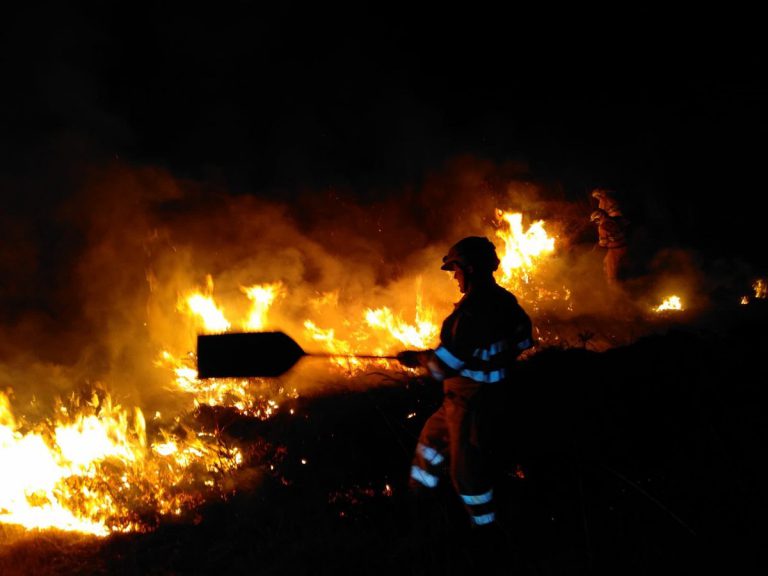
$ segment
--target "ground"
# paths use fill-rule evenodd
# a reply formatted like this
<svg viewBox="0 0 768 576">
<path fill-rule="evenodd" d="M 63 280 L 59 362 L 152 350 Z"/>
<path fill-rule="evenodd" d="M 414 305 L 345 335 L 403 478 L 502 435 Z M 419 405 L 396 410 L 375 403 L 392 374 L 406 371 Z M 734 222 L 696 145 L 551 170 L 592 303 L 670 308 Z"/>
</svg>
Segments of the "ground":
<svg viewBox="0 0 768 576">
<path fill-rule="evenodd" d="M 405 376 L 362 391 L 343 390 L 294 400 L 295 415 L 282 411 L 265 423 L 224 411 L 204 408 L 196 415 L 201 426 L 220 426 L 229 441 L 255 447 L 251 466 L 237 475 L 226 498 L 202 506 L 191 516 L 161 524 L 146 534 L 121 534 L 102 539 L 47 532 L 30 534 L 9 526 L 0 526 L 0 573 L 5 574 L 408 574 L 457 574 L 492 569 L 504 574 L 625 574 L 692 573 L 705 569 L 745 574 L 762 561 L 757 533 L 765 498 L 766 477 L 760 464 L 768 436 L 760 387 L 766 378 L 764 362 L 766 308 L 758 303 L 667 324 L 632 343 L 597 352 L 584 347 L 548 347 L 520 363 L 516 386 L 507 390 L 499 406 L 502 417 L 495 434 L 500 530 L 487 535 L 471 531 L 453 493 L 447 488 L 428 501 L 411 501 L 405 489 L 410 457 L 421 424 L 440 400 L 440 391 L 428 380 Z"/>
</svg>

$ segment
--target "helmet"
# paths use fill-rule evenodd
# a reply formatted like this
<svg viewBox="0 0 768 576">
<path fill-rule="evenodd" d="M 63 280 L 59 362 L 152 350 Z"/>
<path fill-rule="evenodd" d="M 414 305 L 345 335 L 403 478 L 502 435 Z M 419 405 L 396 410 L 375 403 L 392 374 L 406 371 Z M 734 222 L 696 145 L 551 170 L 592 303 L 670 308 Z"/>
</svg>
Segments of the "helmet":
<svg viewBox="0 0 768 576">
<path fill-rule="evenodd" d="M 614 197 L 614 191 L 610 189 L 606 188 L 599 187 L 592 189 L 591 196 L 598 199 Z"/>
<path fill-rule="evenodd" d="M 594 223 L 596 223 L 603 219 L 607 214 L 604 210 L 600 209 L 596 209 L 598 210 L 593 211 L 590 216 L 590 221 Z"/>
<path fill-rule="evenodd" d="M 454 263 L 464 267 L 471 265 L 475 271 L 480 272 L 486 271 L 493 272 L 498 268 L 500 261 L 496 253 L 495 245 L 485 237 L 472 236 L 463 238 L 452 246 L 443 260 L 442 270 L 452 270 Z"/>
</svg>

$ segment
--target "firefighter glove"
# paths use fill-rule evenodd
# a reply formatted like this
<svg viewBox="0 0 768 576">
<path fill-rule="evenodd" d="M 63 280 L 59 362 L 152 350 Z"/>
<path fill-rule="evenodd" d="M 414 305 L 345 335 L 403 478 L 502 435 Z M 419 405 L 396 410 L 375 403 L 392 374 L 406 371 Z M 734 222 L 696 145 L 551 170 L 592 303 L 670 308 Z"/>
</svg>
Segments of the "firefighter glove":
<svg viewBox="0 0 768 576">
<path fill-rule="evenodd" d="M 420 357 L 422 353 L 420 351 L 410 350 L 406 350 L 398 353 L 397 356 L 397 360 L 402 364 L 407 367 L 414 368 L 421 366 L 421 361 Z"/>
</svg>

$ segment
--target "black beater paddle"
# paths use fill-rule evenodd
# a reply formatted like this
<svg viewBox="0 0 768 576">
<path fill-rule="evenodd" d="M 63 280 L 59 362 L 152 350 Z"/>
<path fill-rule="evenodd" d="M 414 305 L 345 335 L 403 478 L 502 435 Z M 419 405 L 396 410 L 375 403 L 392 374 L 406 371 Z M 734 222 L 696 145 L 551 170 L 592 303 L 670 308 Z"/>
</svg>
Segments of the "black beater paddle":
<svg viewBox="0 0 768 576">
<path fill-rule="evenodd" d="M 380 359 L 396 359 L 396 356 L 389 356 L 354 354 L 314 353 L 305 352 L 297 342 L 283 332 L 252 332 L 197 335 L 197 361 L 199 378 L 256 377 L 272 377 L 282 375 L 295 365 L 298 361 L 307 356 L 345 358 Z"/>
</svg>

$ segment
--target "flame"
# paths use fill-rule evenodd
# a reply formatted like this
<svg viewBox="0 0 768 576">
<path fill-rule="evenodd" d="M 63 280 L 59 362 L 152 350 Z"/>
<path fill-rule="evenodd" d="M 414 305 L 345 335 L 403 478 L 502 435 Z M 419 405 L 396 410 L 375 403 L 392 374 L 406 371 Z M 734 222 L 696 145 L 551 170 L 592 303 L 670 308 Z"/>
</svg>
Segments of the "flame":
<svg viewBox="0 0 768 576">
<path fill-rule="evenodd" d="M 768 282 L 764 279 L 757 279 L 752 286 L 755 292 L 755 297 L 759 299 L 765 299 L 768 295 Z"/>
<path fill-rule="evenodd" d="M 52 432 L 43 428 L 23 433 L 11 412 L 9 397 L 0 392 L 0 460 L 5 471 L 13 470 L 13 474 L 5 473 L 0 476 L 0 518 L 3 522 L 19 524 L 28 528 L 46 528 L 53 527 L 100 535 L 109 532 L 102 520 L 113 504 L 110 495 L 96 494 L 87 481 L 76 493 L 71 493 L 69 479 L 93 479 L 96 472 L 94 462 L 111 457 L 132 464 L 144 449 L 144 440 L 128 441 L 130 434 L 124 413 L 110 414 L 111 418 L 102 419 L 80 415 L 71 423 L 57 425 Z M 135 432 L 140 436 L 143 432 L 143 418 L 138 418 Z M 74 500 L 78 501 L 75 511 L 66 504 Z"/>
<path fill-rule="evenodd" d="M 141 530 L 147 527 L 136 514 L 143 509 L 153 509 L 156 514 L 178 515 L 195 499 L 191 490 L 178 490 L 189 483 L 188 471 L 193 465 L 204 478 L 206 473 L 232 469 L 243 461 L 237 449 L 223 455 L 220 447 L 200 434 L 179 438 L 162 432 L 162 442 L 148 444 L 145 418 L 139 408 L 128 410 L 114 403 L 108 394 L 94 394 L 85 402 L 71 401 L 71 406 L 59 405 L 56 420 L 32 426 L 17 421 L 12 412 L 9 396 L 0 392 L 0 462 L 5 473 L 0 476 L 0 522 L 17 524 L 30 529 L 55 528 L 102 536 L 111 532 Z"/>
<path fill-rule="evenodd" d="M 298 396 L 295 389 L 286 390 L 282 387 L 274 388 L 268 380 L 260 378 L 215 378 L 200 380 L 192 356 L 177 358 L 164 349 L 155 363 L 156 366 L 168 368 L 175 374 L 175 383 L 179 390 L 192 395 L 194 407 L 203 405 L 233 408 L 245 415 L 265 420 L 271 417 L 279 408 L 279 399 L 284 398 L 294 398 Z"/>
<path fill-rule="evenodd" d="M 188 296 L 186 301 L 191 311 L 202 319 L 204 328 L 209 332 L 213 333 L 220 332 L 225 332 L 229 330 L 231 325 L 226 319 L 222 311 L 217 308 L 212 298 L 204 296 L 198 293 Z"/>
<path fill-rule="evenodd" d="M 211 275 L 207 275 L 206 280 L 207 285 L 205 293 L 198 291 L 193 291 L 186 296 L 179 305 L 178 308 L 183 311 L 187 309 L 202 322 L 203 328 L 210 333 L 219 333 L 228 331 L 231 325 L 224 315 L 223 311 L 219 309 L 214 301 L 212 294 L 213 290 L 213 283 Z"/>
<path fill-rule="evenodd" d="M 415 324 L 408 324 L 395 314 L 387 306 L 379 309 L 367 309 L 365 315 L 365 320 L 369 326 L 387 331 L 392 337 L 407 347 L 424 349 L 429 347 L 434 340 L 437 333 L 437 327 L 429 315 L 425 318 L 416 317 Z"/>
<path fill-rule="evenodd" d="M 765 299 L 768 295 L 768 281 L 762 278 L 759 278 L 754 281 L 752 285 L 754 292 L 754 298 L 759 299 Z M 744 295 L 739 302 L 743 305 L 749 304 L 750 300 L 749 296 Z"/>
<path fill-rule="evenodd" d="M 682 302 L 679 296 L 673 295 L 664 300 L 661 304 L 654 308 L 655 312 L 670 311 L 682 311 L 683 309 Z"/>
<path fill-rule="evenodd" d="M 501 275 L 499 279 L 500 284 L 513 290 L 518 290 L 525 284 L 529 283 L 531 273 L 543 258 L 553 253 L 555 246 L 555 239 L 547 234 L 544 222 L 540 220 L 534 222 L 525 230 L 522 223 L 524 214 L 517 212 L 506 212 L 497 208 L 496 215 L 499 222 L 499 227 L 496 231 L 496 236 L 504 242 L 499 252 Z"/>
<path fill-rule="evenodd" d="M 335 365 L 353 373 L 355 373 L 363 368 L 365 364 L 362 359 L 356 358 L 349 342 L 336 338 L 334 328 L 324 329 L 318 327 L 312 320 L 305 320 L 304 325 L 307 335 L 314 341 L 321 343 L 328 353 L 337 356 L 329 358 Z"/>
<path fill-rule="evenodd" d="M 351 374 L 358 373 L 375 364 L 391 365 L 386 358 L 372 358 L 368 356 L 391 356 L 394 352 L 407 348 L 425 349 L 434 345 L 438 334 L 438 326 L 434 320 L 435 313 L 432 308 L 424 305 L 421 288 L 421 277 L 416 279 L 416 301 L 414 323 L 409 323 L 403 319 L 403 315 L 387 307 L 365 309 L 357 329 L 350 333 L 348 338 L 338 338 L 335 328 L 322 329 L 312 320 L 305 320 L 304 325 L 307 336 L 312 340 L 321 344 L 322 348 L 331 356 L 331 362 Z M 329 303 L 335 306 L 338 300 L 337 293 L 328 293 L 320 296 L 315 302 L 316 306 Z M 365 331 L 365 327 L 373 329 Z"/>
<path fill-rule="evenodd" d="M 400 344 L 410 348 L 425 349 L 433 345 L 438 335 L 438 326 L 434 320 L 435 313 L 432 308 L 424 306 L 421 289 L 421 278 L 419 277 L 416 284 L 416 301 L 415 324 L 409 324 L 402 320 L 400 316 L 394 313 L 387 307 L 376 309 L 366 309 L 365 314 L 365 321 L 370 327 L 385 331 Z"/>
<path fill-rule="evenodd" d="M 278 408 L 278 398 L 295 395 L 295 391 L 275 390 L 263 379 L 242 379 L 228 378 L 199 380 L 194 354 L 179 357 L 164 349 L 155 362 L 156 366 L 170 369 L 174 375 L 177 389 L 192 395 L 195 408 L 202 405 L 234 408 L 244 414 L 262 419 L 269 418 Z M 208 274 L 205 293 L 195 290 L 188 293 L 177 311 L 201 321 L 202 329 L 209 333 L 221 333 L 230 330 L 233 324 L 226 319 L 222 310 L 212 298 L 213 280 Z M 236 324 L 246 330 L 260 331 L 268 325 L 268 316 L 274 302 L 287 292 L 282 282 L 277 282 L 240 287 L 240 291 L 252 302 L 247 318 Z"/>
<path fill-rule="evenodd" d="M 212 281 L 209 274 L 207 294 L 197 290 L 187 294 L 179 307 L 182 311 L 186 311 L 201 321 L 203 329 L 209 333 L 220 333 L 229 331 L 233 325 L 227 319 L 223 311 L 216 303 L 212 295 Z M 241 324 L 243 329 L 255 331 L 262 330 L 267 326 L 268 313 L 274 301 L 279 297 L 285 294 L 285 288 L 280 281 L 272 283 L 249 286 L 241 286 L 240 289 L 252 303 L 249 315 Z"/>
<path fill-rule="evenodd" d="M 256 285 L 249 287 L 241 287 L 241 289 L 252 302 L 252 307 L 248 318 L 244 324 L 245 329 L 254 331 L 263 330 L 267 325 L 267 317 L 270 308 L 277 297 L 284 295 L 285 291 L 282 282 L 276 282 L 270 284 Z"/>
</svg>

